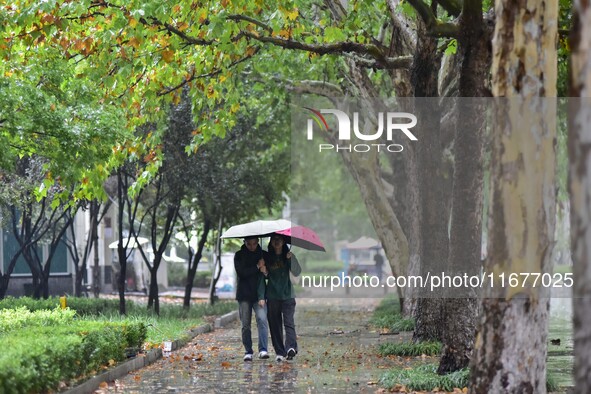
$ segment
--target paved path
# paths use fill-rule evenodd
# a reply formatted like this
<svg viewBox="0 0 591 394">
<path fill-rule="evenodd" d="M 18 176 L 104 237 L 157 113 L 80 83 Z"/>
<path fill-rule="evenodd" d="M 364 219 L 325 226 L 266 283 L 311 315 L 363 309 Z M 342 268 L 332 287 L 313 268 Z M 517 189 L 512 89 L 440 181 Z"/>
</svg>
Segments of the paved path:
<svg viewBox="0 0 591 394">
<path fill-rule="evenodd" d="M 239 322 L 235 322 L 222 329 L 195 337 L 188 345 L 144 369 L 133 373 L 96 393 L 277 393 L 323 393 L 330 392 L 373 393 L 381 391 L 377 385 L 378 378 L 389 367 L 400 364 L 400 359 L 381 358 L 375 354 L 376 345 L 383 341 L 401 340 L 400 336 L 382 336 L 370 330 L 367 325 L 372 310 L 379 303 L 378 299 L 339 300 L 335 299 L 300 299 L 296 308 L 296 326 L 300 351 L 293 361 L 278 363 L 274 361 L 274 352 L 270 349 L 271 358 L 267 360 L 256 359 L 252 362 L 242 362 L 243 350 L 240 339 Z M 254 328 L 252 336 L 257 336 Z"/>
</svg>

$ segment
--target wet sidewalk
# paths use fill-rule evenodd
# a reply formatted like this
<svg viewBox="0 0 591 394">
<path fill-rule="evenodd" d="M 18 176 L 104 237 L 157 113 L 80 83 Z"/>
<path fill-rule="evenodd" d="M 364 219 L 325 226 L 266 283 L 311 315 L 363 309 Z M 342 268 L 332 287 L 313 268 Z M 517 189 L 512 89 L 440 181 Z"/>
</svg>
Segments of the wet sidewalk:
<svg viewBox="0 0 591 394">
<path fill-rule="evenodd" d="M 244 362 L 239 323 L 235 321 L 224 328 L 196 336 L 187 346 L 143 369 L 130 374 L 96 393 L 274 393 L 321 393 L 332 392 L 371 393 L 380 392 L 377 382 L 382 373 L 388 368 L 401 365 L 401 359 L 382 358 L 376 355 L 376 347 L 381 342 L 402 340 L 401 336 L 382 336 L 368 328 L 368 322 L 379 299 L 301 299 L 296 308 L 296 329 L 298 334 L 299 354 L 294 360 L 281 363 L 275 362 L 273 348 L 269 349 L 271 358 L 266 360 L 256 359 L 252 362 Z M 255 323 L 253 318 L 253 343 L 257 343 Z"/>
</svg>

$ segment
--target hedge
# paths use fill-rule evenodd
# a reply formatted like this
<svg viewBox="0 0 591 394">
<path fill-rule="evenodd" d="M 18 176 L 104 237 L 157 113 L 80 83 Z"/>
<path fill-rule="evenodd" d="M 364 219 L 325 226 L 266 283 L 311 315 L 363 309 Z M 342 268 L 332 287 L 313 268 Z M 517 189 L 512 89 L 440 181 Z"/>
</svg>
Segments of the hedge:
<svg viewBox="0 0 591 394">
<path fill-rule="evenodd" d="M 126 348 L 140 349 L 145 340 L 147 331 L 143 322 L 95 322 L 75 319 L 74 314 L 68 310 L 39 311 L 31 312 L 22 307 L 13 311 L 5 310 L 0 313 L 0 340 L 3 345 L 3 350 L 0 354 L 0 393 L 21 393 L 44 392 L 54 389 L 62 382 L 66 382 L 74 378 L 81 377 L 115 361 L 120 361 L 126 359 Z"/>
</svg>

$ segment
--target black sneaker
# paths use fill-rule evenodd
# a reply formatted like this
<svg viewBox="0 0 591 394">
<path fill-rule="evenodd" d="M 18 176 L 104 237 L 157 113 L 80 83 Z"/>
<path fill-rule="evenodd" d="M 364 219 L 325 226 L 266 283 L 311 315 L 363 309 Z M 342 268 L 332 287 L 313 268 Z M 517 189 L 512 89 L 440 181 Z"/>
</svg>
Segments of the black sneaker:
<svg viewBox="0 0 591 394">
<path fill-rule="evenodd" d="M 292 360 L 295 356 L 297 353 L 294 348 L 290 348 L 287 353 L 287 360 Z"/>
</svg>

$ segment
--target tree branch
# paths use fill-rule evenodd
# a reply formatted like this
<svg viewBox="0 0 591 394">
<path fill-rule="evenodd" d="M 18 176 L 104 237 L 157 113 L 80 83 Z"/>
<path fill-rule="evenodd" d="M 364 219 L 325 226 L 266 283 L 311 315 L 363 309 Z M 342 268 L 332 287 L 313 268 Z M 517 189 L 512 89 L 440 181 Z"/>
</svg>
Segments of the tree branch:
<svg viewBox="0 0 591 394">
<path fill-rule="evenodd" d="M 428 34 L 437 37 L 450 37 L 455 38 L 459 35 L 459 30 L 457 25 L 453 23 L 443 22 L 439 21 L 434 13 L 429 6 L 423 0 L 408 0 L 408 2 L 417 12 L 426 25 Z"/>
<path fill-rule="evenodd" d="M 218 69 L 210 71 L 212 72 L 197 75 L 193 72 L 191 76 L 175 86 L 167 88 L 157 93 L 157 96 L 162 96 L 170 93 L 181 88 L 187 84 L 197 79 L 212 77 L 217 75 L 224 71 L 224 70 L 229 69 L 253 57 L 260 51 L 260 47 L 255 47 L 253 52 L 233 62 L 227 67 L 223 69 Z"/>
<path fill-rule="evenodd" d="M 455 17 L 459 16 L 462 10 L 463 5 L 463 1 L 461 0 L 438 0 L 438 4 L 444 9 L 451 15 Z"/>
<path fill-rule="evenodd" d="M 314 94 L 329 97 L 341 96 L 344 94 L 340 87 L 334 84 L 323 81 L 310 80 L 306 80 L 294 82 L 295 81 L 287 80 L 288 84 L 287 89 L 295 93 L 303 93 Z"/>
<path fill-rule="evenodd" d="M 147 25 L 159 26 L 163 28 L 169 32 L 176 35 L 181 38 L 189 44 L 195 45 L 206 46 L 213 44 L 215 40 L 205 40 L 188 36 L 184 33 L 170 24 L 161 22 L 161 21 L 155 18 L 151 18 L 152 22 L 151 24 L 142 17 L 139 21 Z"/>
<path fill-rule="evenodd" d="M 272 34 L 273 30 L 269 25 L 268 25 L 263 22 L 248 16 L 244 15 L 236 15 L 234 14 L 227 17 L 228 20 L 232 20 L 238 22 L 243 21 L 251 23 L 262 28 Z"/>
<path fill-rule="evenodd" d="M 242 33 L 247 37 L 251 38 L 260 42 L 267 43 L 287 49 L 300 50 L 315 53 L 320 55 L 335 54 L 343 54 L 352 53 L 369 56 L 372 59 L 366 59 L 360 60 L 368 67 L 383 69 L 405 68 L 409 68 L 412 58 L 407 56 L 397 57 L 387 57 L 379 46 L 371 44 L 362 44 L 350 41 L 325 44 L 309 44 L 289 39 L 285 39 L 276 37 L 261 36 L 252 32 L 243 31 Z"/>
<path fill-rule="evenodd" d="M 410 55 L 406 56 L 391 57 L 387 57 L 382 60 L 377 60 L 364 58 L 357 56 L 353 54 L 345 54 L 345 56 L 349 57 L 355 61 L 359 65 L 365 68 L 382 69 L 410 69 L 414 57 Z"/>
</svg>

